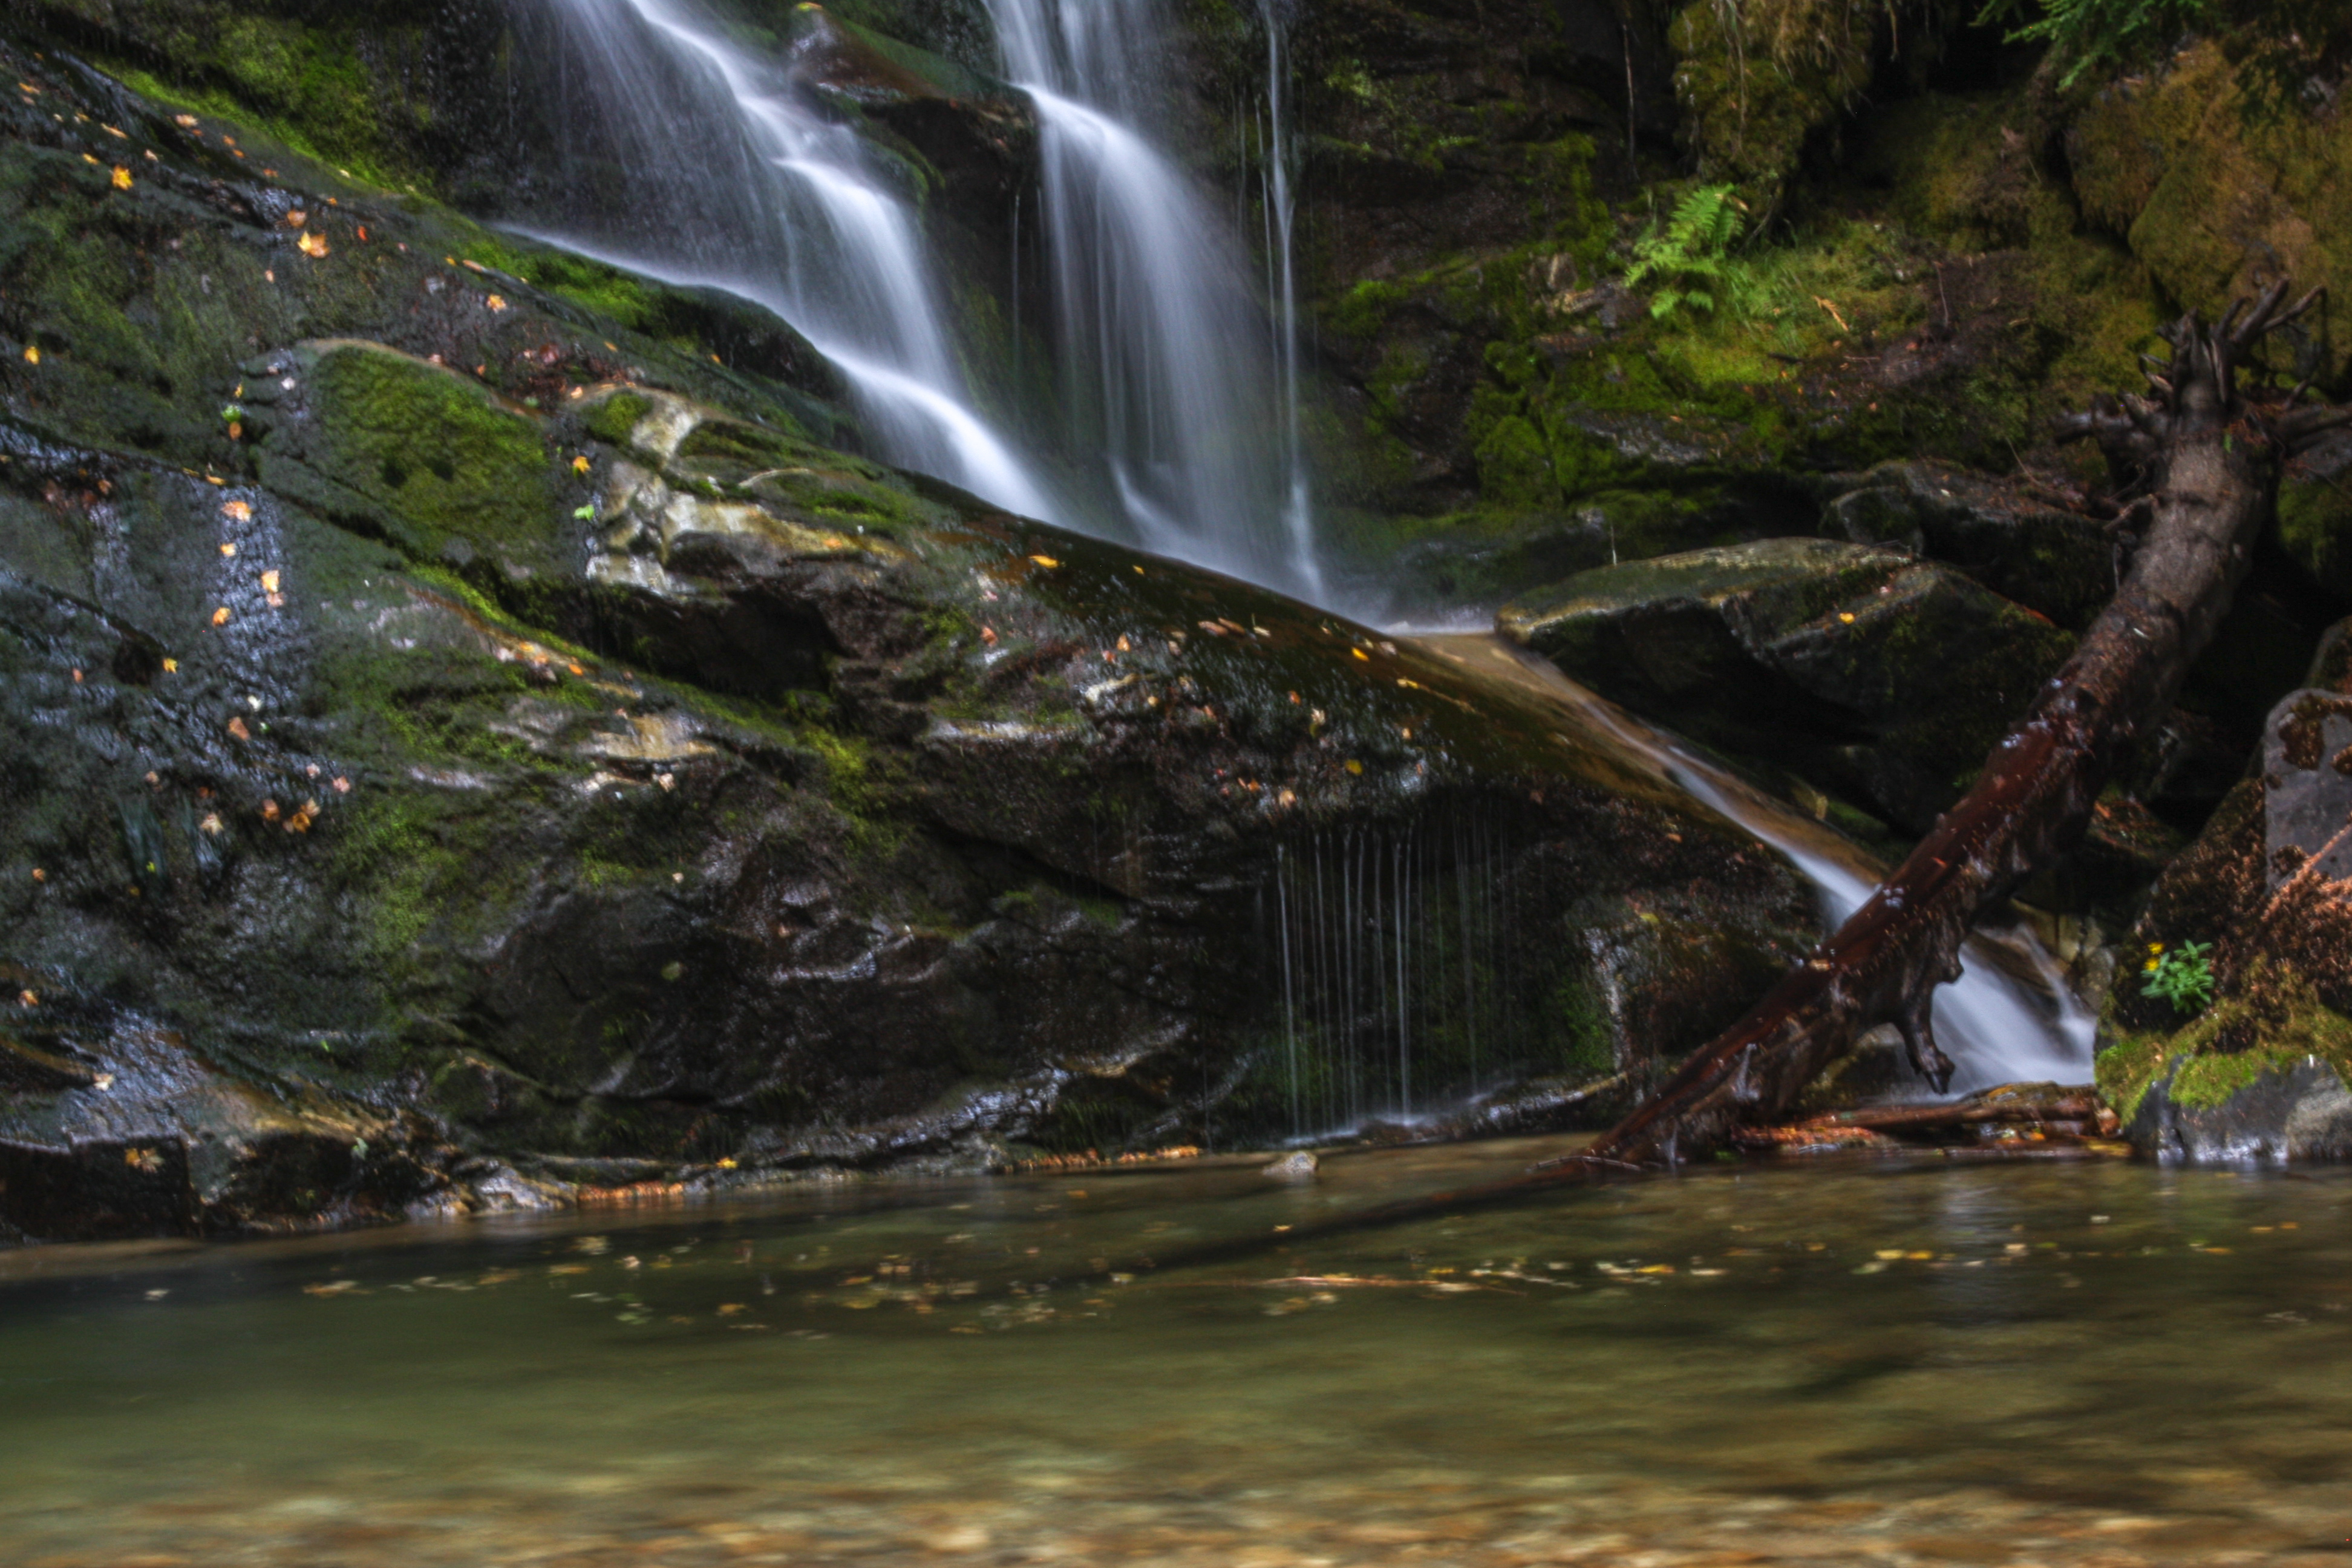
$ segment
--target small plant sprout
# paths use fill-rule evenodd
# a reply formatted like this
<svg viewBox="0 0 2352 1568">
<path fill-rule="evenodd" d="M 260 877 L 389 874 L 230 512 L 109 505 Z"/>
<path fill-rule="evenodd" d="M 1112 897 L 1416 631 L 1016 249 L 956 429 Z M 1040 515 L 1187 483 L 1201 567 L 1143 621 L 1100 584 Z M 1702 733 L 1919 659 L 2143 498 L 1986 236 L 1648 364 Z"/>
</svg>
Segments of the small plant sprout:
<svg viewBox="0 0 2352 1568">
<path fill-rule="evenodd" d="M 2216 982 L 2207 955 L 2213 944 L 2187 942 L 2168 950 L 2163 943 L 2151 943 L 2143 968 L 2148 977 L 2142 994 L 2168 1000 L 2179 1014 L 2197 1014 L 2213 1002 Z"/>
</svg>

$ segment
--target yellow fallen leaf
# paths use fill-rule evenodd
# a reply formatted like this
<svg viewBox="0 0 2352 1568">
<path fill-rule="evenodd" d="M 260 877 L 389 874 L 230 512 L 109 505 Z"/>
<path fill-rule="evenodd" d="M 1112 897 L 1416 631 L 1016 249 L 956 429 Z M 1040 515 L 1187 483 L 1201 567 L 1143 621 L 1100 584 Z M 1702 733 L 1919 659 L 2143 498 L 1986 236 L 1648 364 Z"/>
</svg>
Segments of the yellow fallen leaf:
<svg viewBox="0 0 2352 1568">
<path fill-rule="evenodd" d="M 223 503 L 221 515 L 235 521 L 243 521 L 251 520 L 252 511 L 249 503 L 240 500 L 230 500 Z"/>
<path fill-rule="evenodd" d="M 166 673 L 177 673 L 178 667 L 176 658 L 165 658 L 162 662 L 163 670 Z"/>
<path fill-rule="evenodd" d="M 1056 568 L 1061 563 L 1055 558 L 1042 554 L 1033 554 L 1029 558 L 1034 563 L 1042 567 L 1049 569 Z"/>
<path fill-rule="evenodd" d="M 1344 763 L 1346 771 L 1354 775 L 1360 775 L 1363 771 L 1363 766 L 1360 761 L 1350 759 Z"/>
<path fill-rule="evenodd" d="M 259 580 L 266 594 L 278 594 L 279 585 L 279 572 L 274 568 L 261 573 Z"/>
<path fill-rule="evenodd" d="M 39 364 L 41 358 L 40 349 L 34 345 L 27 345 L 23 352 L 23 357 L 26 363 L 32 364 Z"/>
<path fill-rule="evenodd" d="M 289 226 L 299 229 L 307 224 L 308 216 L 307 211 L 297 208 L 289 211 L 285 220 Z"/>
<path fill-rule="evenodd" d="M 112 168 L 110 176 L 112 184 L 117 190 L 127 190 L 132 187 L 133 182 L 132 173 L 127 166 L 117 165 Z"/>
<path fill-rule="evenodd" d="M 226 728 L 229 734 L 240 742 L 249 741 L 251 737 L 242 717 L 238 716 L 231 719 Z"/>
<path fill-rule="evenodd" d="M 1856 618 L 1853 613 L 1848 612 L 1840 612 L 1838 618 L 1842 624 L 1853 624 Z"/>
<path fill-rule="evenodd" d="M 118 139 L 128 140 L 127 134 L 120 129 L 110 125 L 101 124 L 101 129 L 107 133 Z"/>
<path fill-rule="evenodd" d="M 585 474 L 591 469 L 591 460 L 584 455 L 579 455 L 574 457 L 572 466 L 576 473 Z"/>
<path fill-rule="evenodd" d="M 323 235 L 315 233 L 305 233 L 298 241 L 298 248 L 305 254 L 313 258 L 322 258 L 330 254 L 330 247 Z"/>
<path fill-rule="evenodd" d="M 226 606 L 219 606 L 214 613 L 211 623 L 216 626 L 226 626 L 231 618 L 231 610 Z"/>
<path fill-rule="evenodd" d="M 1369 662 L 1369 655 L 1360 648 L 1354 648 L 1350 650 L 1355 658 Z"/>
<path fill-rule="evenodd" d="M 494 293 L 488 296 L 486 302 L 488 308 L 495 312 L 500 312 L 508 309 L 508 302 L 499 295 Z"/>
<path fill-rule="evenodd" d="M 218 550 L 224 558 L 230 558 L 236 555 L 238 547 L 232 542 L 222 542 Z"/>
</svg>

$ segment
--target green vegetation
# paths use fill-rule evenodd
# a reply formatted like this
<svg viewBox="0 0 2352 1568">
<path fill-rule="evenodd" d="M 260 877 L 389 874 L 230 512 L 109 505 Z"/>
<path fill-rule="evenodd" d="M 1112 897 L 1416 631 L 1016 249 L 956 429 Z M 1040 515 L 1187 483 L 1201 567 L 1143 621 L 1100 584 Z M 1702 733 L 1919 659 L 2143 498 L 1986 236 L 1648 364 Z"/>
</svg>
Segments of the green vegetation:
<svg viewBox="0 0 2352 1568">
<path fill-rule="evenodd" d="M 1697 186 L 1681 197 L 1662 232 L 1655 228 L 1634 244 L 1635 261 L 1623 279 L 1629 289 L 1654 279 L 1664 284 L 1652 295 L 1652 316 L 1665 318 L 1685 304 L 1713 313 L 1719 300 L 1736 310 L 1743 307 L 1750 289 L 1742 268 L 1729 257 L 1729 247 L 1743 231 L 1745 208 L 1728 184 Z"/>
<path fill-rule="evenodd" d="M 2216 982 L 2208 956 L 2211 944 L 2187 942 L 2168 950 L 2159 944 L 2151 945 L 2151 956 L 2144 967 L 2148 977 L 2142 994 L 2168 1001 L 2179 1014 L 2194 1014 L 2210 1005 L 2214 998 Z"/>
</svg>

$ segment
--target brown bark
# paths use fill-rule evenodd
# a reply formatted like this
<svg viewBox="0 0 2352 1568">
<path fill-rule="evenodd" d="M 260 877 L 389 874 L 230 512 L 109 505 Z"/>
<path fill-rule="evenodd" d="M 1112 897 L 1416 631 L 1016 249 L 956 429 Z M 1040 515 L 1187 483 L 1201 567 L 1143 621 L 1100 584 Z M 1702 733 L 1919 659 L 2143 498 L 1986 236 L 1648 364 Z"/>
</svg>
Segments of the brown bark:
<svg viewBox="0 0 2352 1568">
<path fill-rule="evenodd" d="M 2141 733 L 2168 712 L 2183 676 L 2227 609 L 2257 535 L 2271 515 L 2283 459 L 2296 446 L 2352 417 L 2352 410 L 2299 406 L 2302 386 L 2280 398 L 2240 388 L 2239 369 L 2263 336 L 2307 310 L 2316 293 L 2283 310 L 2283 282 L 2209 329 L 2193 312 L 2170 329 L 2171 362 L 2149 367 L 2150 395 L 2098 400 L 2090 413 L 2068 419 L 2062 435 L 2098 439 L 2146 530 L 2128 574 L 2076 652 L 1989 758 L 1977 784 L 1863 906 L 1738 1023 L 1693 1056 L 1661 1089 L 1591 1147 L 1588 1158 L 1613 1163 L 1672 1162 L 1721 1144 L 1735 1127 L 1783 1114 L 1808 1083 L 1865 1030 L 1890 1022 L 1903 1032 L 1915 1064 L 1940 1087 L 1952 1068 L 1933 1041 L 1927 1007 L 1934 987 L 1958 975 L 1958 948 L 1976 918 L 2078 840 L 2096 797 Z"/>
</svg>

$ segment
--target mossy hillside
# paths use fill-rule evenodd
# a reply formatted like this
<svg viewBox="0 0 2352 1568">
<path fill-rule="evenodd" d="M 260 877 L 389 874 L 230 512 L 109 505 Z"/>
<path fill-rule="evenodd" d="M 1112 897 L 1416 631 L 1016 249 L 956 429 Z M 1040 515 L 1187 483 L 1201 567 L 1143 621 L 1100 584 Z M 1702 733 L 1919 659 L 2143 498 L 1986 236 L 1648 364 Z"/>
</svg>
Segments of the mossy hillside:
<svg viewBox="0 0 2352 1568">
<path fill-rule="evenodd" d="M 839 434 L 842 419 L 798 334 L 755 307 L 671 290 L 520 241 L 501 239 L 425 200 L 372 190 L 255 138 L 246 125 L 198 117 L 192 126 L 100 80 L 82 98 L 81 82 L 0 41 L 22 89 L 0 101 L 0 392 L 27 422 L 64 441 L 145 453 L 178 466 L 233 477 L 250 468 L 225 413 L 245 396 L 255 355 L 307 338 L 367 338 L 462 371 L 527 410 L 548 413 L 576 386 L 649 375 L 773 427 Z M 593 310 L 614 293 L 634 301 L 640 331 Z M 537 289 L 521 273 L 544 274 L 559 292 Z"/>
<path fill-rule="evenodd" d="M 1777 209 L 1809 137 L 1841 115 L 1869 84 L 1880 30 L 1893 15 L 1890 9 L 1843 0 L 1769 0 L 1741 5 L 1696 0 L 1679 11 L 1667 32 L 1676 57 L 1674 85 L 1685 112 L 1683 133 L 1697 155 L 1701 179 L 1732 183 L 1759 212 Z"/>
<path fill-rule="evenodd" d="M 435 105 L 411 89 L 455 42 L 437 35 L 436 18 L 414 7 L 387 5 L 341 5 L 327 13 L 300 4 L 234 5 L 219 0 L 128 0 L 99 5 L 87 0 L 43 0 L 25 20 L 56 28 L 155 102 L 236 121 L 291 150 L 381 187 L 430 189 L 433 177 L 425 144 L 434 130 Z"/>
<path fill-rule="evenodd" d="M 2174 300 L 2214 317 L 2273 276 L 2292 276 L 2301 287 L 2326 285 L 2337 291 L 2352 279 L 2352 195 L 2340 174 L 2352 153 L 2352 132 L 2340 116 L 2312 113 L 2296 105 L 2271 113 L 2250 111 L 2236 68 L 2216 43 L 2192 42 L 2151 72 L 2125 79 L 2095 90 L 2066 129 L 2065 148 L 2072 180 L 2086 216 L 2124 239 Z M 2292 331 L 2281 347 L 2331 376 L 2341 376 L 2352 354 L 2342 334 L 2315 328 Z"/>
</svg>

